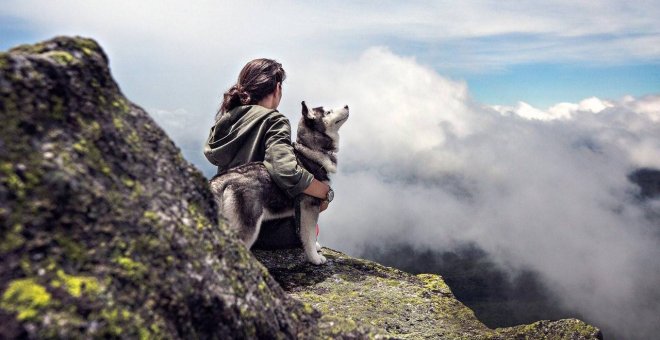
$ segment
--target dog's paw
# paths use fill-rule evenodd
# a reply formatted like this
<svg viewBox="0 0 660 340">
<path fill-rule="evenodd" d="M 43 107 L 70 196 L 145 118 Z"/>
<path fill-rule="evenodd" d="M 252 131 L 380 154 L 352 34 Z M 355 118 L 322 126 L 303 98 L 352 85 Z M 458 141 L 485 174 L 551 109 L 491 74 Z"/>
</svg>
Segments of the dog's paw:
<svg viewBox="0 0 660 340">
<path fill-rule="evenodd" d="M 319 242 L 316 242 L 315 247 L 316 247 L 316 251 L 319 252 L 322 250 L 322 247 Z"/>
<path fill-rule="evenodd" d="M 326 264 L 327 260 L 323 255 L 315 254 L 318 256 L 311 257 L 307 260 L 310 260 L 308 261 L 316 265 Z"/>
</svg>

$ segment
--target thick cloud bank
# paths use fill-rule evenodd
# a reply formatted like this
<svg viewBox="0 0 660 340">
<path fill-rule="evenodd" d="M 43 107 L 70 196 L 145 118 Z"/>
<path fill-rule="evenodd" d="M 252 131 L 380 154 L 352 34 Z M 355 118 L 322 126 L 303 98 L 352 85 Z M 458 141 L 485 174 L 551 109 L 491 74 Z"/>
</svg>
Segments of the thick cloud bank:
<svg viewBox="0 0 660 340">
<path fill-rule="evenodd" d="M 562 103 L 542 111 L 521 102 L 517 107 L 486 107 L 471 101 L 466 84 L 447 79 L 412 59 L 400 57 L 383 48 L 371 48 L 355 62 L 339 64 L 317 63 L 305 69 L 306 82 L 293 87 L 291 95 L 322 104 L 350 104 L 351 118 L 341 131 L 340 168 L 334 182 L 337 200 L 321 220 L 321 241 L 330 246 L 356 253 L 366 244 L 386 244 L 393 240 L 433 249 L 448 249 L 461 242 L 474 242 L 491 254 L 498 262 L 510 268 L 529 268 L 538 271 L 568 307 L 578 311 L 596 325 L 606 325 L 631 337 L 647 337 L 660 331 L 655 323 L 659 314 L 660 248 L 658 220 L 652 221 L 644 215 L 647 209 L 658 209 L 658 202 L 640 203 L 634 199 L 638 189 L 626 179 L 630 172 L 641 167 L 660 168 L 660 96 L 605 101 L 592 97 L 576 104 Z"/>
</svg>

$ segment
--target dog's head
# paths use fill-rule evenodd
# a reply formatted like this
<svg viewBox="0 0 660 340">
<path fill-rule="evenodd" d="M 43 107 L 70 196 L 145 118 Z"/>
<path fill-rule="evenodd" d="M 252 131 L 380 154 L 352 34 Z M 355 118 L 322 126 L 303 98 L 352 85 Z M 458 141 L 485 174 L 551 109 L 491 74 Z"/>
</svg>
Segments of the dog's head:
<svg viewBox="0 0 660 340">
<path fill-rule="evenodd" d="M 302 111 L 303 121 L 307 126 L 307 127 L 320 132 L 331 133 L 337 132 L 349 116 L 349 109 L 348 104 L 340 108 L 335 108 L 333 109 L 324 107 L 308 108 L 304 100 L 302 103 Z"/>
<path fill-rule="evenodd" d="M 302 115 L 298 129 L 298 142 L 314 149 L 336 150 L 338 142 L 338 129 L 345 123 L 349 116 L 349 111 L 348 104 L 340 108 L 336 108 L 332 109 L 324 107 L 309 108 L 303 100 L 302 105 Z"/>
</svg>

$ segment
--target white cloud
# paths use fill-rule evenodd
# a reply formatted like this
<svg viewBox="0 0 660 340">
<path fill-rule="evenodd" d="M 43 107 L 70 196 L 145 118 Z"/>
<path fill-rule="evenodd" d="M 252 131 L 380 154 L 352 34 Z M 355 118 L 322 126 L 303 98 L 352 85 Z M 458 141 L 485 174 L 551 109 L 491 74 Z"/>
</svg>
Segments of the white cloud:
<svg viewBox="0 0 660 340">
<path fill-rule="evenodd" d="M 523 118 L 546 121 L 558 119 L 572 119 L 576 113 L 581 112 L 598 113 L 607 108 L 615 106 L 611 102 L 594 97 L 582 100 L 578 103 L 560 103 L 556 104 L 544 111 L 524 102 L 519 102 L 515 107 L 499 105 L 492 106 L 493 109 L 505 116 L 516 115 Z"/>
<path fill-rule="evenodd" d="M 314 63 L 304 70 L 306 78 L 291 85 L 291 95 L 331 105 L 349 104 L 352 112 L 350 120 L 342 129 L 339 173 L 335 179 L 337 199 L 321 221 L 321 239 L 332 246 L 356 253 L 363 244 L 396 240 L 436 249 L 449 249 L 457 242 L 475 242 L 510 268 L 527 267 L 539 271 L 570 307 L 580 311 L 596 324 L 603 323 L 634 335 L 657 331 L 646 315 L 659 315 L 660 306 L 639 303 L 645 297 L 659 298 L 660 292 L 646 283 L 660 280 L 660 262 L 648 260 L 660 256 L 657 226 L 645 218 L 643 209 L 631 199 L 636 187 L 627 180 L 628 173 L 639 167 L 660 167 L 660 127 L 656 122 L 660 96 L 614 100 L 588 98 L 576 104 L 564 103 L 543 111 L 525 104 L 507 111 L 509 115 L 472 103 L 464 83 L 448 80 L 410 58 L 400 57 L 383 48 L 373 48 L 351 63 Z"/>
<path fill-rule="evenodd" d="M 622 103 L 625 107 L 634 112 L 638 112 L 645 115 L 655 123 L 660 122 L 660 95 L 653 96 L 648 96 L 637 101 L 634 97 L 628 96 L 622 99 Z"/>
</svg>

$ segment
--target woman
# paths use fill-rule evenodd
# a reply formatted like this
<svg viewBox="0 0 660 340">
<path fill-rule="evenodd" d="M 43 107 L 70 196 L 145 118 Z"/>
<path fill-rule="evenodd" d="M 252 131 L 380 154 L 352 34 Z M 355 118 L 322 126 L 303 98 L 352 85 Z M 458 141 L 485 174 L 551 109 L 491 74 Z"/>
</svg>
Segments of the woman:
<svg viewBox="0 0 660 340">
<path fill-rule="evenodd" d="M 291 130 L 289 120 L 277 110 L 282 96 L 282 83 L 286 76 L 281 64 L 271 59 L 256 59 L 247 63 L 240 72 L 237 83 L 224 94 L 222 104 L 216 116 L 216 120 L 204 149 L 205 156 L 211 163 L 218 166 L 218 173 L 249 162 L 262 161 L 274 182 L 292 198 L 302 193 L 322 199 L 321 211 L 326 209 L 329 202 L 327 198 L 330 187 L 326 184 L 313 178 L 311 174 L 298 164 L 291 142 Z"/>
</svg>

